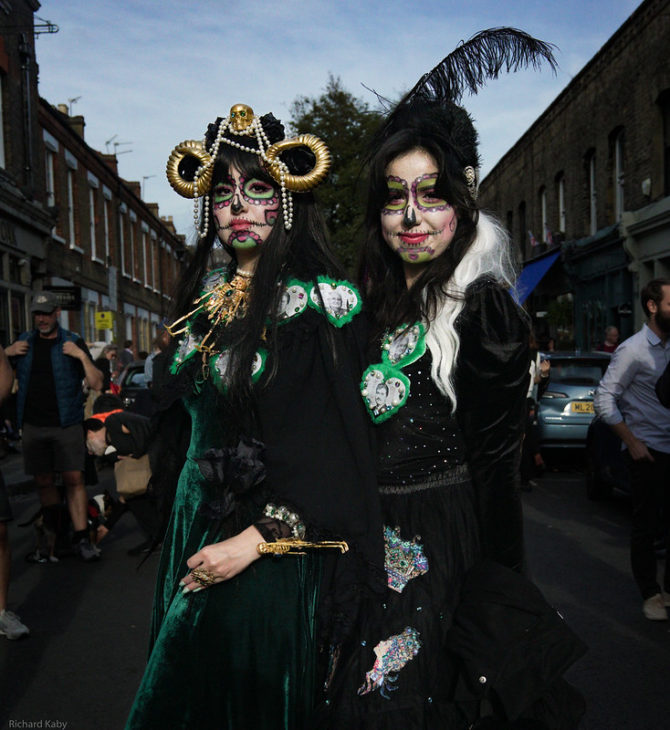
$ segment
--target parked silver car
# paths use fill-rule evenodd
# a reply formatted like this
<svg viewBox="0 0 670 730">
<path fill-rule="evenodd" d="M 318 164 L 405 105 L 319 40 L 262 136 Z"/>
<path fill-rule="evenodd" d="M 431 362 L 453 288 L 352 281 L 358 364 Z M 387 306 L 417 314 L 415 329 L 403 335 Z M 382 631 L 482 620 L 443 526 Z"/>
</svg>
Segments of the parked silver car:
<svg viewBox="0 0 670 730">
<path fill-rule="evenodd" d="M 578 352 L 553 352 L 542 356 L 549 360 L 551 364 L 549 382 L 544 393 L 539 401 L 538 414 L 539 439 L 541 449 L 581 447 L 586 444 L 588 427 L 594 417 L 593 395 L 610 361 L 610 354 L 599 352 L 582 353 Z"/>
</svg>

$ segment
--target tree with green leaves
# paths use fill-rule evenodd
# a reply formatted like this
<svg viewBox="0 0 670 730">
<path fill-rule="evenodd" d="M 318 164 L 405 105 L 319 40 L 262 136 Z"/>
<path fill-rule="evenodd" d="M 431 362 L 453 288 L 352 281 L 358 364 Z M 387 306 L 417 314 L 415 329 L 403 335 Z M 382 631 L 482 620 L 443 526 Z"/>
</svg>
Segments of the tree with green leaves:
<svg viewBox="0 0 670 730">
<path fill-rule="evenodd" d="M 371 109 L 365 101 L 356 98 L 342 87 L 341 80 L 330 75 L 324 91 L 318 98 L 298 97 L 291 105 L 292 120 L 290 124 L 292 134 L 314 133 L 325 141 L 333 155 L 333 164 L 328 183 L 314 192 L 326 220 L 336 252 L 348 270 L 352 271 L 356 262 L 358 245 L 361 239 L 365 202 L 363 163 L 369 143 L 381 117 L 380 113 Z"/>
</svg>

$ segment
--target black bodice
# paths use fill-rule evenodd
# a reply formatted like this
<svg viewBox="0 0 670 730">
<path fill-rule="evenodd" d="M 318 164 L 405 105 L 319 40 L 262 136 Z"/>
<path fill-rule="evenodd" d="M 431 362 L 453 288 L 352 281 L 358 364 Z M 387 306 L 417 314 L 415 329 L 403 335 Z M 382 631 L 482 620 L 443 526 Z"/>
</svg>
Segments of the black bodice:
<svg viewBox="0 0 670 730">
<path fill-rule="evenodd" d="M 403 369 L 410 382 L 410 392 L 407 402 L 389 419 L 378 426 L 378 480 L 381 485 L 407 485 L 426 480 L 437 472 L 443 472 L 465 461 L 464 444 L 455 418 L 452 414 L 450 401 L 438 389 L 431 377 L 431 356 L 428 350 L 421 358 Z"/>
</svg>

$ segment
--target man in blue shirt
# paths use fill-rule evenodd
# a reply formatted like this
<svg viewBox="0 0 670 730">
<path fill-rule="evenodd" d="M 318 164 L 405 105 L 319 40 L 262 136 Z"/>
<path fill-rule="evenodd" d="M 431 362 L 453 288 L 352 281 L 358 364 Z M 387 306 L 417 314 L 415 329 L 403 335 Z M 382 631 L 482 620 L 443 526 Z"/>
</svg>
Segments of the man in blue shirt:
<svg viewBox="0 0 670 730">
<path fill-rule="evenodd" d="M 667 543 L 670 523 L 670 412 L 662 406 L 655 392 L 655 386 L 670 360 L 670 279 L 653 279 L 641 290 L 640 300 L 648 320 L 641 330 L 621 344 L 613 353 L 611 362 L 597 389 L 594 402 L 596 412 L 623 442 L 631 476 L 632 520 L 631 539 L 631 563 L 633 575 L 643 598 L 643 613 L 649 620 L 668 620 L 666 607 L 670 605 L 670 560 L 666 561 L 663 588 L 658 584 L 654 542 L 661 520 Z"/>
</svg>

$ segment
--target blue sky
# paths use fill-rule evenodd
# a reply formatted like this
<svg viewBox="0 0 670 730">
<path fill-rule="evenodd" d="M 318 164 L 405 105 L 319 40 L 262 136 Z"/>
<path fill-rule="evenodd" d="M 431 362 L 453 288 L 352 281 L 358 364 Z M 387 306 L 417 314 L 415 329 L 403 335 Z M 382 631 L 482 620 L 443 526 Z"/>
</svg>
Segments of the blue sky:
<svg viewBox="0 0 670 730">
<path fill-rule="evenodd" d="M 484 176 L 637 7 L 637 0 L 568 0 L 540 3 L 522 0 L 453 2 L 394 0 L 239 0 L 235 3 L 209 0 L 44 0 L 36 15 L 59 25 L 59 33 L 37 37 L 37 58 L 40 69 L 40 94 L 54 105 L 80 96 L 72 105 L 73 113 L 86 116 L 85 141 L 104 152 L 107 140 L 132 143 L 118 146 L 120 175 L 126 179 L 144 181 L 144 200 L 158 203 L 161 215 L 173 215 L 179 232 L 192 236 L 192 204 L 173 193 L 164 176 L 165 163 L 173 147 L 184 139 L 201 139 L 208 122 L 227 114 L 232 103 L 248 103 L 258 113 L 272 112 L 281 119 L 288 119 L 290 104 L 298 95 L 315 96 L 321 92 L 330 73 L 340 77 L 346 89 L 374 106 L 376 100 L 361 83 L 389 98 L 397 97 L 458 44 L 484 28 L 506 25 L 517 27 L 557 46 L 556 56 L 560 67 L 555 76 L 547 67 L 540 72 L 523 72 L 492 81 L 476 95 L 462 101 L 475 119 L 479 134 Z"/>
</svg>

